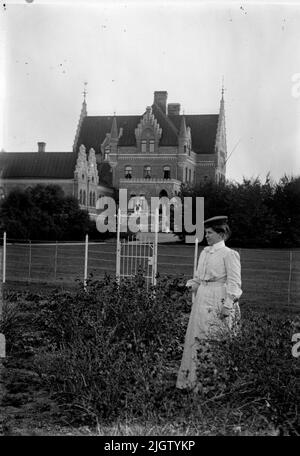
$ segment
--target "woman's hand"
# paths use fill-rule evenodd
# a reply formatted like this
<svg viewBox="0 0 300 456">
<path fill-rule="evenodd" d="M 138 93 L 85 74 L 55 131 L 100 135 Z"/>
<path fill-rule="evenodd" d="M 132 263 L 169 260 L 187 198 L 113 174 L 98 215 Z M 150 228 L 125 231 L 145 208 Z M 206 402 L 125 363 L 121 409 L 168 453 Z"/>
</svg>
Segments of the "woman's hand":
<svg viewBox="0 0 300 456">
<path fill-rule="evenodd" d="M 223 306 L 221 310 L 220 317 L 222 319 L 224 319 L 230 316 L 231 310 Z"/>
<path fill-rule="evenodd" d="M 186 286 L 189 290 L 189 291 L 196 292 L 198 289 L 199 285 L 200 284 L 195 281 L 196 280 L 191 279 L 187 281 Z"/>
</svg>

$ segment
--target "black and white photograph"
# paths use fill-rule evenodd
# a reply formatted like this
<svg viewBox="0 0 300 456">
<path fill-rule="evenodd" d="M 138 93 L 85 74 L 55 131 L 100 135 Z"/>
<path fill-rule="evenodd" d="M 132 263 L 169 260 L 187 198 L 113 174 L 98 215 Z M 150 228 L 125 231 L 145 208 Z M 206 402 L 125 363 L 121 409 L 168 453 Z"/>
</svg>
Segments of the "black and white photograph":
<svg viewBox="0 0 300 456">
<path fill-rule="evenodd" d="M 298 437 L 300 431 L 300 2 L 128 0 L 6 0 L 0 7 L 0 437 L 99 437 L 99 450 L 106 452 L 200 452 L 199 437 Z"/>
</svg>

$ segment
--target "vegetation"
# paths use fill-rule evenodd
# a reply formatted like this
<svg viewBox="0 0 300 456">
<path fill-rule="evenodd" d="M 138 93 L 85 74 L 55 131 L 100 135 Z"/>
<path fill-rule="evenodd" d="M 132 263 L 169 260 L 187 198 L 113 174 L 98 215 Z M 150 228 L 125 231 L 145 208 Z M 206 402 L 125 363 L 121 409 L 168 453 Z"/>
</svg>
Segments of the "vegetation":
<svg viewBox="0 0 300 456">
<path fill-rule="evenodd" d="M 239 247 L 295 247 L 300 246 L 300 177 L 289 177 L 285 176 L 275 184 L 268 175 L 263 183 L 259 178 L 251 179 L 244 179 L 242 183 L 230 182 L 217 184 L 209 182 L 193 187 L 188 185 L 182 186 L 181 197 L 190 196 L 195 197 L 200 196 L 204 197 L 204 207 L 205 219 L 218 215 L 228 215 L 233 229 L 233 233 L 228 245 Z"/>
<path fill-rule="evenodd" d="M 154 429 L 157 435 L 196 435 L 261 435 L 272 434 L 299 435 L 299 386 L 297 379 L 299 368 L 291 353 L 291 335 L 300 331 L 299 320 L 288 312 L 269 315 L 260 306 L 260 310 L 251 310 L 246 304 L 242 305 L 243 322 L 240 332 L 236 337 L 218 342 L 202 345 L 199 355 L 200 362 L 199 377 L 202 387 L 197 394 L 180 391 L 174 387 L 182 353 L 182 348 L 190 307 L 190 296 L 183 284 L 182 278 L 159 280 L 156 289 L 147 289 L 143 277 L 138 274 L 133 282 L 123 281 L 119 284 L 108 276 L 102 281 L 89 281 L 86 292 L 80 284 L 76 291 L 33 292 L 6 292 L 4 314 L 0 330 L 6 334 L 8 357 L 5 363 L 7 371 L 5 406 L 21 406 L 22 402 L 33 401 L 34 388 L 39 399 L 30 415 L 44 421 L 76 426 L 106 426 L 112 428 L 117 422 L 124 430 L 124 422 L 133 428 Z M 24 367 L 32 381 L 24 378 Z"/>
</svg>

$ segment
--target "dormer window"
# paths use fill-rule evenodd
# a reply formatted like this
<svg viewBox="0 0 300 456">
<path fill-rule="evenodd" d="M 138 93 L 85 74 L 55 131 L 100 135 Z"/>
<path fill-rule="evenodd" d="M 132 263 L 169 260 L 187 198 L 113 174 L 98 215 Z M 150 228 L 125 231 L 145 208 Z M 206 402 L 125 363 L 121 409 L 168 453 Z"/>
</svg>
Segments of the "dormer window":
<svg viewBox="0 0 300 456">
<path fill-rule="evenodd" d="M 154 140 L 150 140 L 149 143 L 149 152 L 152 153 L 153 153 L 155 149 L 155 145 Z"/>
</svg>

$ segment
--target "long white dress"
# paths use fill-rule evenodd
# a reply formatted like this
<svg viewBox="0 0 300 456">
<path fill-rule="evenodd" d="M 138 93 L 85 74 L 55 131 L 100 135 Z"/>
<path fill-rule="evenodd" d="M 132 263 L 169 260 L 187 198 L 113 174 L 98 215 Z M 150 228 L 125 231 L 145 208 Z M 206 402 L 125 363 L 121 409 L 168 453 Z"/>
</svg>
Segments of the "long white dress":
<svg viewBox="0 0 300 456">
<path fill-rule="evenodd" d="M 200 255 L 197 269 L 196 276 L 188 282 L 196 293 L 192 307 L 185 339 L 184 350 L 180 368 L 178 373 L 176 387 L 194 389 L 197 385 L 197 368 L 198 364 L 197 355 L 197 350 L 201 339 L 212 339 L 220 336 L 222 332 L 232 332 L 236 326 L 235 323 L 240 319 L 240 309 L 237 301 L 242 294 L 241 285 L 241 270 L 239 253 L 225 246 L 224 241 L 220 241 L 212 246 L 204 248 Z M 220 313 L 223 306 L 230 310 L 230 316 L 221 320 Z"/>
</svg>

